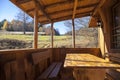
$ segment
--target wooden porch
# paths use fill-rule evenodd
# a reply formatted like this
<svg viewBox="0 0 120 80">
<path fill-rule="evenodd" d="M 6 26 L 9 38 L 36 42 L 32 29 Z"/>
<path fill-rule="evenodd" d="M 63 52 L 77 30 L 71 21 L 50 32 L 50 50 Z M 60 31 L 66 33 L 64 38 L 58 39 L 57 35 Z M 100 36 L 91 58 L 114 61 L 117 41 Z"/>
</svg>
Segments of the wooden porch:
<svg viewBox="0 0 120 80">
<path fill-rule="evenodd" d="M 0 51 L 0 80 L 37 80 L 38 78 L 52 63 L 57 62 L 64 63 L 65 57 L 67 53 L 80 53 L 78 54 L 84 53 L 88 53 L 96 56 L 102 58 L 105 54 L 106 52 L 108 56 L 109 54 L 109 60 L 112 62 L 120 64 L 120 58 L 119 39 L 115 38 L 115 41 L 113 38 L 117 36 L 118 37 L 119 37 L 119 33 L 114 33 L 116 29 L 120 30 L 120 28 L 119 27 L 112 29 L 110 28 L 113 27 L 113 23 L 112 25 L 113 20 L 112 16 L 113 16 L 111 9 L 115 9 L 111 7 L 115 6 L 116 8 L 115 4 L 120 3 L 120 1 L 118 0 L 92 0 L 94 1 L 88 0 L 53 0 L 55 1 L 49 0 L 11 0 L 13 3 L 23 10 L 32 17 L 34 17 L 34 43 L 33 48 L 35 49 L 22 50 L 18 50 Z M 79 18 L 86 16 L 91 16 L 90 27 L 94 27 L 92 26 L 98 27 L 97 23 L 100 22 L 103 24 L 99 26 L 101 29 L 101 33 L 103 34 L 103 38 L 99 39 L 100 43 L 100 48 L 75 48 L 75 29 L 74 18 Z M 73 33 L 71 34 L 73 35 L 72 42 L 73 48 L 53 48 L 53 23 L 58 21 L 69 20 L 67 19 L 72 19 L 72 23 L 73 27 L 72 28 Z M 51 42 L 52 48 L 46 49 L 37 49 L 38 31 L 38 21 L 42 24 L 51 23 Z M 73 74 L 72 73 L 72 69 L 65 69 L 62 64 L 62 66 L 60 70 L 59 78 L 56 79 L 59 80 L 67 80 L 69 79 L 74 80 Z M 107 80 L 120 80 L 120 70 L 118 69 L 113 69 L 113 68 L 106 71 L 105 70 L 106 75 L 104 79 Z M 104 44 L 101 43 L 101 40 L 103 40 Z M 113 34 L 111 31 L 114 31 Z M 100 75 L 98 78 L 101 77 Z M 60 5 L 65 5 L 63 6 Z M 88 80 L 90 79 L 85 79 Z"/>
</svg>

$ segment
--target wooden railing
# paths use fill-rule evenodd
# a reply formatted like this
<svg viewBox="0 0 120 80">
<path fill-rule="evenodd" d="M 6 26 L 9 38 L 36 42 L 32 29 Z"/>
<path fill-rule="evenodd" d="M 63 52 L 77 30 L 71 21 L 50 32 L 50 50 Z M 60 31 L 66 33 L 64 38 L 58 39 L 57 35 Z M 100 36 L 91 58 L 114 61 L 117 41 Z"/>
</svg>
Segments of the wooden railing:
<svg viewBox="0 0 120 80">
<path fill-rule="evenodd" d="M 65 58 L 65 55 L 68 53 L 89 53 L 99 57 L 102 57 L 101 52 L 99 48 L 53 48 L 53 57 L 54 55 L 53 60 L 56 61 L 62 61 L 63 62 Z"/>
<path fill-rule="evenodd" d="M 49 65 L 50 64 L 54 61 L 57 62 L 64 62 L 65 55 L 68 53 L 90 53 L 97 56 L 101 57 L 100 49 L 98 48 L 55 48 L 51 49 L 36 49 L 22 50 L 18 50 L 4 51 L 0 51 L 0 80 L 35 80 L 37 76 L 41 74 Z M 31 57 L 32 57 L 31 55 L 35 53 L 39 53 L 41 54 L 50 53 L 52 56 L 49 57 L 52 58 L 48 60 L 52 60 L 48 62 L 50 63 L 47 62 L 49 61 L 45 59 L 39 62 L 38 63 L 40 64 L 35 64 L 33 67 L 33 61 Z M 42 56 L 44 57 L 43 54 Z"/>
</svg>

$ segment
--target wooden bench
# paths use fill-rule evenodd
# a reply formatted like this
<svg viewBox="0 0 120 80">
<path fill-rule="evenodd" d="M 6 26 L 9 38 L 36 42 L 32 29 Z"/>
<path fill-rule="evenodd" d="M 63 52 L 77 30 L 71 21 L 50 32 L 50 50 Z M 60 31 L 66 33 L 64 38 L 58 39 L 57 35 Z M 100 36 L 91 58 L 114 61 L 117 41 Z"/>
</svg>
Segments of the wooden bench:
<svg viewBox="0 0 120 80">
<path fill-rule="evenodd" d="M 59 73 L 60 69 L 62 65 L 63 64 L 59 62 L 55 62 L 53 63 L 41 74 L 37 80 L 41 80 L 54 79 L 52 80 L 59 79 L 60 78 Z"/>
<path fill-rule="evenodd" d="M 54 80 L 59 78 L 59 75 L 60 69 L 62 65 L 62 63 L 60 62 L 54 62 L 51 61 L 52 55 L 49 51 L 50 50 L 42 52 L 33 53 L 32 56 L 32 64 L 34 65 L 38 64 L 42 61 L 47 60 L 48 62 L 48 66 L 50 66 L 46 69 L 45 70 L 37 79 L 38 80 L 42 80 L 53 79 Z M 52 64 L 50 63 L 52 62 Z"/>
</svg>

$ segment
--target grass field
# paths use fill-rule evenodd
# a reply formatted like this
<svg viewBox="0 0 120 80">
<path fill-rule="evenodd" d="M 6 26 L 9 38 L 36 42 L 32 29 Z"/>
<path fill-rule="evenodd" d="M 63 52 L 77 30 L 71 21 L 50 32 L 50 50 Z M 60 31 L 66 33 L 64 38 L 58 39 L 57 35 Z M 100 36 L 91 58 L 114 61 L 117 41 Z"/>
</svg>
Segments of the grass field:
<svg viewBox="0 0 120 80">
<path fill-rule="evenodd" d="M 72 36 L 54 36 L 54 47 L 64 47 L 62 46 L 67 47 L 69 48 L 72 47 Z M 8 34 L 6 35 L 2 34 L 1 36 L 0 34 L 0 39 L 12 39 L 16 40 L 25 41 L 27 43 L 31 43 L 31 47 L 32 46 L 33 40 L 33 35 L 15 35 L 11 34 L 13 35 Z M 93 37 L 89 37 L 89 40 L 87 37 L 81 36 L 76 36 L 76 45 L 79 47 L 95 47 L 94 42 L 95 42 Z M 51 36 L 43 36 L 39 35 L 38 38 L 38 47 L 41 48 L 46 48 L 51 47 Z M 90 44 L 91 43 L 93 44 Z"/>
</svg>

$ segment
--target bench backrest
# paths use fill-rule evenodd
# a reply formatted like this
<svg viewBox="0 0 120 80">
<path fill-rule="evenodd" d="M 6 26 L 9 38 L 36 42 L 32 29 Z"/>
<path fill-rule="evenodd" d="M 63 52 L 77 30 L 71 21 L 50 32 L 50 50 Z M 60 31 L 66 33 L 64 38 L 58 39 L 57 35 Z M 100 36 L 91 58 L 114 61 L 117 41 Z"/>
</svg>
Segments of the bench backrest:
<svg viewBox="0 0 120 80">
<path fill-rule="evenodd" d="M 47 51 L 38 52 L 30 54 L 32 55 L 32 62 L 33 64 L 37 64 L 43 60 L 50 60 L 51 62 L 52 56 L 52 55 L 50 51 L 51 50 L 45 50 Z"/>
</svg>

